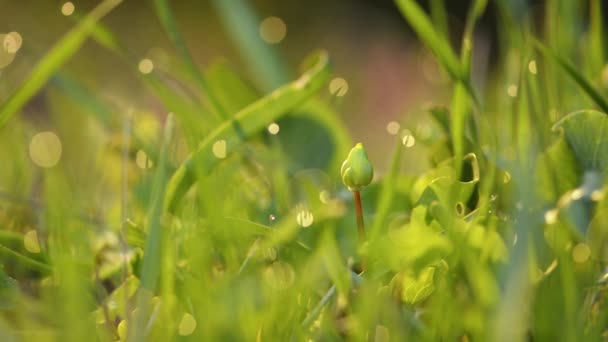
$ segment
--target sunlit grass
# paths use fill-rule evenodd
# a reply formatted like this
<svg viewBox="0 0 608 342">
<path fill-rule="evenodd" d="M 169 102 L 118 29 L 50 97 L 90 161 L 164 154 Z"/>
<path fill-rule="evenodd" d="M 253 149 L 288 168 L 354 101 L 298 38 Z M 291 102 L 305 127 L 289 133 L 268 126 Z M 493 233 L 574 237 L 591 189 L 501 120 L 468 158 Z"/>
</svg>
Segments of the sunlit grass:
<svg viewBox="0 0 608 342">
<path fill-rule="evenodd" d="M 396 0 L 396 6 L 446 76 L 447 101 L 412 110 L 422 115 L 385 122 L 381 133 L 394 140 L 386 152 L 389 165 L 371 165 L 368 159 L 354 156 L 340 169 L 354 142 L 337 113 L 340 101 L 353 95 L 351 80 L 333 73 L 327 51 L 311 51 L 297 75 L 291 73 L 275 47 L 294 37 L 291 24 L 276 16 L 259 16 L 246 1 L 213 1 L 214 7 L 253 81 L 223 62 L 201 67 L 194 59 L 167 0 L 152 2 L 159 22 L 175 50 L 168 59 L 136 54 L 100 20 L 121 2 L 105 0 L 86 16 L 71 2 L 62 3 L 58 11 L 73 20 L 74 27 L 53 46 L 0 104 L 0 340 L 240 341 L 329 340 L 584 341 L 607 337 L 606 278 L 608 137 L 602 4 L 599 0 L 576 2 L 557 0 L 542 5 L 542 17 L 509 1 L 496 2 L 499 54 L 493 66 L 481 75 L 475 74 L 476 26 L 488 8 L 488 1 L 473 0 L 460 39 L 454 42 L 444 0 L 431 0 L 428 14 L 415 0 Z M 119 101 L 111 102 L 62 68 L 88 38 L 118 58 L 167 114 L 157 119 L 146 107 L 126 108 Z M 1 35 L 0 68 L 9 67 L 25 43 L 13 33 Z M 49 111 L 48 123 L 30 119 L 27 105 L 46 86 L 50 89 L 44 109 Z M 418 175 L 402 171 L 414 150 L 423 151 L 430 166 Z"/>
</svg>

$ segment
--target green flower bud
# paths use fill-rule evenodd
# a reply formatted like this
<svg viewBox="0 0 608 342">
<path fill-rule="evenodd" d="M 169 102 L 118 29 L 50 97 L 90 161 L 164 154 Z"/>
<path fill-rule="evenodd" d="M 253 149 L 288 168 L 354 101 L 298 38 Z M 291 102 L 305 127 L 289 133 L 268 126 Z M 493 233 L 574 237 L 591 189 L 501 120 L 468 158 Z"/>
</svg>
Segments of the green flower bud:
<svg viewBox="0 0 608 342">
<path fill-rule="evenodd" d="M 349 189 L 351 191 L 358 191 L 363 187 L 369 185 L 373 178 L 373 168 L 368 158 L 366 151 L 361 143 L 357 143 L 355 147 L 350 152 L 347 158 L 342 165 L 341 170 L 341 174 L 343 182 Z"/>
</svg>

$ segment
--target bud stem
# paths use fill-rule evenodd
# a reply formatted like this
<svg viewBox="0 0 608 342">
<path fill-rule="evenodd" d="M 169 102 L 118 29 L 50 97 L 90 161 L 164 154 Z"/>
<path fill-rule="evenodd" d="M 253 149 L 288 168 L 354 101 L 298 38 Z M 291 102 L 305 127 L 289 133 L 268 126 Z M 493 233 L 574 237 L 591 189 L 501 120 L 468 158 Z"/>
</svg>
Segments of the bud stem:
<svg viewBox="0 0 608 342">
<path fill-rule="evenodd" d="M 364 222 L 362 205 L 360 191 L 353 191 L 356 213 L 357 226 L 359 242 L 360 247 L 365 241 L 365 229 Z M 361 267 L 362 271 L 366 271 L 366 262 L 365 257 L 362 257 L 361 262 Z"/>
</svg>

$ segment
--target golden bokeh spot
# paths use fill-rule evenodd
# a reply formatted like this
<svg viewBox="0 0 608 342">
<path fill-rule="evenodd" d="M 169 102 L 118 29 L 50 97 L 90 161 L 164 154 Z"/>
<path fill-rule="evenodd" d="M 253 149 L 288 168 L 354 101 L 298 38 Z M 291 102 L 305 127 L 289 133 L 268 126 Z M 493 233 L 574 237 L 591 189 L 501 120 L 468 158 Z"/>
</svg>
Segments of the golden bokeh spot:
<svg viewBox="0 0 608 342">
<path fill-rule="evenodd" d="M 32 161 L 39 167 L 48 168 L 55 166 L 59 162 L 62 152 L 62 148 L 61 141 L 55 133 L 48 131 L 44 132 L 41 132 L 35 135 L 32 139 L 29 146 L 29 154 Z"/>
<path fill-rule="evenodd" d="M 150 59 L 146 58 L 140 61 L 138 67 L 139 71 L 143 74 L 148 74 L 152 72 L 154 68 L 154 64 L 153 63 Z"/>
<path fill-rule="evenodd" d="M 212 151 L 215 157 L 222 159 L 226 157 L 227 151 L 226 140 L 219 140 L 214 143 L 212 147 Z"/>
<path fill-rule="evenodd" d="M 578 263 L 582 263 L 587 261 L 591 255 L 591 251 L 588 245 L 584 243 L 579 243 L 573 248 L 572 253 L 573 260 Z"/>
<path fill-rule="evenodd" d="M 31 253 L 40 253 L 41 249 L 40 248 L 39 242 L 36 230 L 29 230 L 24 236 L 24 246 L 27 251 Z"/>
<path fill-rule="evenodd" d="M 324 190 L 322 190 L 319 194 L 319 198 L 322 203 L 327 204 L 331 199 L 331 195 L 328 191 Z"/>
<path fill-rule="evenodd" d="M 142 150 L 138 150 L 136 154 L 136 165 L 141 169 L 148 169 L 152 167 L 153 163 L 145 151 Z"/>
<path fill-rule="evenodd" d="M 69 16 L 73 14 L 75 9 L 75 7 L 73 3 L 69 1 L 63 4 L 61 8 L 61 13 L 65 16 Z"/>
<path fill-rule="evenodd" d="M 3 68 L 7 66 L 12 63 L 15 58 L 16 54 L 21 47 L 22 43 L 22 38 L 20 34 L 16 32 L 11 32 L 7 34 L 0 34 L 0 68 Z"/>
<path fill-rule="evenodd" d="M 271 123 L 268 127 L 268 131 L 269 133 L 274 135 L 278 134 L 280 130 L 280 126 L 276 123 Z"/>
<path fill-rule="evenodd" d="M 408 129 L 404 129 L 401 133 L 402 144 L 407 148 L 413 147 L 415 144 L 415 138 L 412 134 Z"/>
<path fill-rule="evenodd" d="M 518 87 L 515 85 L 511 85 L 507 88 L 507 92 L 510 97 L 516 97 L 518 93 Z"/>
<path fill-rule="evenodd" d="M 547 224 L 553 224 L 557 222 L 559 211 L 556 209 L 553 209 L 546 211 L 544 217 L 546 225 Z"/>
<path fill-rule="evenodd" d="M 528 64 L 528 69 L 530 73 L 536 75 L 537 73 L 537 64 L 535 60 L 531 60 Z"/>
<path fill-rule="evenodd" d="M 178 331 L 180 336 L 187 336 L 192 334 L 196 328 L 197 324 L 196 320 L 192 315 L 188 313 L 184 313 L 184 314 L 179 324 L 179 326 Z"/>
<path fill-rule="evenodd" d="M 390 135 L 394 135 L 398 134 L 400 128 L 400 124 L 399 123 L 395 121 L 392 121 L 388 123 L 386 129 L 387 131 Z"/>
<path fill-rule="evenodd" d="M 4 38 L 3 42 L 3 46 L 5 51 L 10 54 L 14 54 L 18 52 L 22 45 L 23 40 L 21 35 L 17 32 L 9 32 Z"/>
<path fill-rule="evenodd" d="M 298 224 L 299 225 L 304 228 L 308 227 L 312 225 L 314 221 L 314 217 L 313 213 L 309 210 L 305 209 L 303 209 L 298 212 L 296 216 L 296 220 Z"/>
<path fill-rule="evenodd" d="M 330 81 L 329 86 L 329 90 L 331 94 L 335 96 L 340 97 L 344 96 L 348 91 L 349 88 L 348 83 L 344 78 L 339 77 L 335 77 Z"/>
<path fill-rule="evenodd" d="M 276 44 L 282 41 L 285 37 L 287 32 L 287 28 L 285 23 L 282 19 L 277 17 L 272 16 L 264 19 L 261 23 L 259 29 L 259 33 L 262 39 L 267 43 L 272 44 Z"/>
</svg>

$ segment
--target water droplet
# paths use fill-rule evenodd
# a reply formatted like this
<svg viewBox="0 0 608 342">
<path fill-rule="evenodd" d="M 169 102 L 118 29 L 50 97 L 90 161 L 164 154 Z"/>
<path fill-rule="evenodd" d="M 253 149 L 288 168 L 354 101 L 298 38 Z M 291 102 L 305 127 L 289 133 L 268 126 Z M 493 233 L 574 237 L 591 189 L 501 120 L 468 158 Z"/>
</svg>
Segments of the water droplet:
<svg viewBox="0 0 608 342">
<path fill-rule="evenodd" d="M 219 140 L 214 143 L 212 147 L 212 151 L 215 157 L 222 159 L 226 157 L 226 151 L 227 149 L 226 144 L 226 140 Z"/>
<path fill-rule="evenodd" d="M 582 263 L 587 261 L 591 255 L 591 251 L 588 245 L 584 243 L 579 243 L 573 248 L 572 253 L 573 260 L 578 263 Z"/>
<path fill-rule="evenodd" d="M 386 128 L 388 133 L 391 135 L 395 135 L 399 132 L 400 126 L 400 124 L 399 123 L 395 121 L 392 121 L 388 123 Z"/>
<path fill-rule="evenodd" d="M 69 16 L 73 14 L 75 9 L 75 7 L 73 3 L 69 1 L 63 4 L 61 8 L 61 13 L 65 16 Z"/>
<path fill-rule="evenodd" d="M 27 251 L 31 253 L 40 253 L 41 249 L 40 248 L 39 242 L 36 230 L 29 230 L 24 236 L 24 246 Z"/>
<path fill-rule="evenodd" d="M 308 227 L 312 225 L 314 220 L 314 217 L 312 212 L 306 209 L 303 209 L 298 212 L 296 216 L 296 220 L 298 224 L 299 225 L 304 228 Z"/>
<path fill-rule="evenodd" d="M 153 63 L 150 59 L 146 58 L 140 61 L 138 67 L 139 71 L 143 74 L 148 74 L 152 72 L 154 68 L 154 64 Z"/>
<path fill-rule="evenodd" d="M 329 84 L 329 90 L 331 94 L 335 96 L 340 97 L 344 96 L 348 91 L 349 88 L 348 83 L 345 79 L 340 77 L 336 77 L 331 80 Z"/>
<path fill-rule="evenodd" d="M 148 169 L 152 167 L 153 163 L 145 151 L 141 150 L 138 150 L 136 154 L 136 164 L 139 168 L 144 169 Z"/>
<path fill-rule="evenodd" d="M 518 241 L 518 235 L 516 234 L 514 234 L 513 241 L 513 243 L 512 243 L 514 247 L 517 243 Z"/>
<path fill-rule="evenodd" d="M 196 328 L 197 324 L 196 320 L 192 315 L 188 313 L 184 313 L 179 325 L 178 330 L 180 336 L 187 336 L 192 334 Z"/>
<path fill-rule="evenodd" d="M 512 84 L 507 88 L 507 92 L 510 97 L 516 97 L 518 93 L 518 89 L 517 85 Z"/>
<path fill-rule="evenodd" d="M 281 42 L 285 38 L 287 31 L 286 24 L 282 19 L 277 17 L 272 16 L 264 19 L 261 23 L 259 29 L 259 33 L 262 39 L 267 43 L 272 44 L 276 44 Z"/>
<path fill-rule="evenodd" d="M 267 128 L 269 133 L 274 135 L 278 134 L 280 130 L 280 126 L 276 123 L 271 123 Z"/>
<path fill-rule="evenodd" d="M 44 132 L 41 132 L 35 135 L 32 139 L 29 146 L 29 154 L 32 161 L 39 167 L 48 168 L 55 166 L 60 160 L 62 149 L 61 141 L 55 133 L 48 131 Z"/>
<path fill-rule="evenodd" d="M 546 211 L 544 215 L 545 223 L 550 225 L 556 223 L 558 218 L 559 212 L 557 209 L 551 209 L 551 210 Z"/>
<path fill-rule="evenodd" d="M 530 73 L 536 75 L 537 73 L 537 64 L 535 60 L 531 60 L 528 64 L 528 69 Z"/>
<path fill-rule="evenodd" d="M 275 215 L 271 214 L 269 216 L 269 222 L 271 223 L 275 221 L 276 219 Z"/>
</svg>

